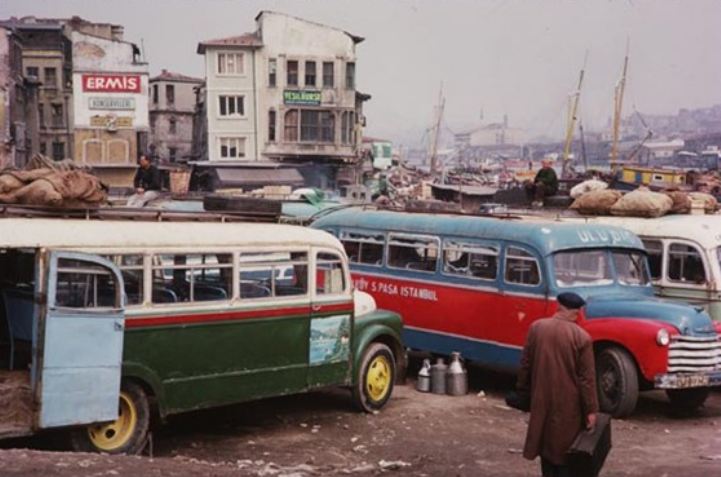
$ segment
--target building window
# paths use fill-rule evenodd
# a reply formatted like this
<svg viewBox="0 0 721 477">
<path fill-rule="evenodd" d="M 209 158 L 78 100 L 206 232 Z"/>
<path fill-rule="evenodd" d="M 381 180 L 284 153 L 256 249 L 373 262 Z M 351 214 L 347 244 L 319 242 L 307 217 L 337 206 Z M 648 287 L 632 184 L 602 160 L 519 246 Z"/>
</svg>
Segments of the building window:
<svg viewBox="0 0 721 477">
<path fill-rule="evenodd" d="M 39 68 L 37 67 L 27 67 L 26 70 L 26 76 L 29 77 L 33 77 L 38 78 L 39 76 Z"/>
<path fill-rule="evenodd" d="M 220 138 L 220 157 L 224 159 L 234 159 L 241 158 L 245 157 L 245 138 L 232 137 L 234 138 Z"/>
<path fill-rule="evenodd" d="M 44 86 L 52 88 L 57 88 L 57 73 L 56 68 L 52 67 L 45 67 L 44 70 Z"/>
<path fill-rule="evenodd" d="M 236 95 L 219 95 L 219 115 L 222 117 L 234 116 L 239 117 L 245 116 L 244 107 L 244 96 Z"/>
<path fill-rule="evenodd" d="M 152 95 L 152 100 L 154 104 L 157 104 L 158 103 L 159 93 L 158 89 L 159 89 L 157 84 L 155 84 L 154 86 L 153 84 Z"/>
<path fill-rule="evenodd" d="M 166 85 L 166 101 L 168 106 L 170 106 L 174 105 L 175 99 L 175 90 L 174 85 Z"/>
<path fill-rule="evenodd" d="M 45 115 L 44 104 L 40 103 L 38 105 L 38 115 L 39 127 L 44 128 L 45 126 Z"/>
<path fill-rule="evenodd" d="M 330 88 L 334 87 L 334 62 L 323 62 L 323 87 L 327 87 Z"/>
<path fill-rule="evenodd" d="M 347 62 L 346 65 L 346 89 L 355 89 L 355 62 Z"/>
<path fill-rule="evenodd" d="M 347 111 L 342 113 L 341 118 L 341 142 L 344 144 L 352 144 L 354 141 L 354 131 L 355 113 Z"/>
<path fill-rule="evenodd" d="M 290 110 L 286 112 L 284 120 L 284 140 L 288 142 L 296 142 L 298 139 L 298 110 Z"/>
<path fill-rule="evenodd" d="M 169 121 L 169 133 L 172 134 L 176 134 L 177 132 L 177 121 L 175 118 L 171 118 Z"/>
<path fill-rule="evenodd" d="M 51 105 L 51 127 L 60 128 L 64 127 L 63 108 L 62 103 L 55 103 Z"/>
<path fill-rule="evenodd" d="M 268 64 L 268 81 L 269 87 L 276 87 L 277 81 L 277 60 L 271 57 Z"/>
<path fill-rule="evenodd" d="M 169 147 L 168 150 L 168 157 L 170 162 L 175 162 L 176 160 L 177 149 L 173 147 Z"/>
<path fill-rule="evenodd" d="M 305 87 L 309 86 L 316 87 L 316 61 L 305 61 Z"/>
<path fill-rule="evenodd" d="M 268 117 L 268 140 L 273 143 L 276 139 L 276 110 L 270 110 Z"/>
<path fill-rule="evenodd" d="M 324 142 L 334 142 L 334 118 L 333 113 L 329 111 L 307 110 L 301 110 L 301 132 L 300 137 L 301 141 Z"/>
<path fill-rule="evenodd" d="M 53 160 L 59 161 L 65 159 L 65 144 L 62 142 L 56 141 L 52 143 L 52 156 Z"/>
<path fill-rule="evenodd" d="M 294 60 L 288 60 L 286 70 L 287 68 L 287 86 L 298 86 L 298 61 Z"/>
<path fill-rule="evenodd" d="M 47 153 L 47 147 L 45 142 L 40 142 L 39 146 L 39 150 L 41 154 L 46 155 Z"/>
<path fill-rule="evenodd" d="M 244 72 L 244 57 L 242 53 L 218 53 L 217 60 L 217 73 L 220 75 L 242 75 Z"/>
</svg>

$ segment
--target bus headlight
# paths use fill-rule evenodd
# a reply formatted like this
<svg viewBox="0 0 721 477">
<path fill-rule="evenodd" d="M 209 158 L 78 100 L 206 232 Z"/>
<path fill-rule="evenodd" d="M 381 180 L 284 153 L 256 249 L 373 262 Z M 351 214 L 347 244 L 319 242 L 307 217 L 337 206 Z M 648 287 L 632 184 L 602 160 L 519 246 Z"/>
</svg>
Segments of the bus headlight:
<svg viewBox="0 0 721 477">
<path fill-rule="evenodd" d="M 670 336 L 667 330 L 665 329 L 660 329 L 657 333 L 656 338 L 657 344 L 661 346 L 667 346 L 670 342 Z"/>
</svg>

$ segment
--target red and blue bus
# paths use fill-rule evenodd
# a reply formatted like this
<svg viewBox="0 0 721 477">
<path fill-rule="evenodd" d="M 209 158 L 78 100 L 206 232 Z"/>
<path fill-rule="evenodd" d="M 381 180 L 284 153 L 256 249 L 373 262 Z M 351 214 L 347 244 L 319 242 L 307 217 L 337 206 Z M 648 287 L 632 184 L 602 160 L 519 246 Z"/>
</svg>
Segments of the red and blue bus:
<svg viewBox="0 0 721 477">
<path fill-rule="evenodd" d="M 444 355 L 458 350 L 469 360 L 489 368 L 513 372 L 518 369 L 522 347 L 531 322 L 552 315 L 556 309 L 555 295 L 571 290 L 584 296 L 588 304 L 578 322 L 594 339 L 599 396 L 603 410 L 621 417 L 634 411 L 640 390 L 665 389 L 675 405 L 693 408 L 702 405 L 711 387 L 721 385 L 721 340 L 706 311 L 683 305 L 656 300 L 649 276 L 647 256 L 640 238 L 625 229 L 601 224 L 571 224 L 545 219 L 509 219 L 365 210 L 354 208 L 334 212 L 316 221 L 312 226 L 331 232 L 341 240 L 348 255 L 356 288 L 370 293 L 381 307 L 404 314 L 404 341 L 407 347 Z"/>
</svg>

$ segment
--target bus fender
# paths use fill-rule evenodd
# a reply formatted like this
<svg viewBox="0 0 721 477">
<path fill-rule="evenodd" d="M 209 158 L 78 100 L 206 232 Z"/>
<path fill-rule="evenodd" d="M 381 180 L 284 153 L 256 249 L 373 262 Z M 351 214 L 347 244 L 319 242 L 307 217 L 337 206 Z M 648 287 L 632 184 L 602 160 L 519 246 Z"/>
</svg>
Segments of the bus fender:
<svg viewBox="0 0 721 477">
<path fill-rule="evenodd" d="M 356 345 L 354 350 L 352 382 L 356 384 L 358 370 L 360 367 L 364 352 L 372 342 L 379 342 L 388 345 L 394 353 L 396 363 L 397 377 L 402 375 L 401 370 L 405 369 L 406 364 L 405 355 L 400 335 L 391 327 L 381 324 L 374 324 L 362 329 L 357 338 Z"/>
<path fill-rule="evenodd" d="M 132 380 L 143 386 L 148 394 L 153 397 L 156 405 L 159 416 L 164 419 L 166 415 L 165 404 L 165 397 L 164 388 L 161 380 L 157 374 L 148 367 L 138 362 L 129 362 L 125 361 L 122 367 L 122 380 Z"/>
</svg>

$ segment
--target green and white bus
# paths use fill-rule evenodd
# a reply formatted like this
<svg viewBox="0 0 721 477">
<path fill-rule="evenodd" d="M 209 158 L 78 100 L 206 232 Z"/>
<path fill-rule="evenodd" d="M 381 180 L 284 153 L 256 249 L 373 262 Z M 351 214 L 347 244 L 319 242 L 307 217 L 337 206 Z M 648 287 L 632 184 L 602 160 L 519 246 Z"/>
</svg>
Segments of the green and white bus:
<svg viewBox="0 0 721 477">
<path fill-rule="evenodd" d="M 400 316 L 377 309 L 371 296 L 352 289 L 345 252 L 339 241 L 326 232 L 287 225 L 238 223 L 143 222 L 34 218 L 0 218 L 0 392 L 6 405 L 0 411 L 0 437 L 27 435 L 49 428 L 69 428 L 74 448 L 112 453 L 138 453 L 145 444 L 152 414 L 162 420 L 172 414 L 338 385 L 350 388 L 355 404 L 364 411 L 380 410 L 390 398 L 397 370 L 404 366 Z"/>
</svg>

